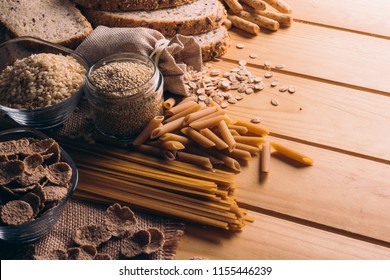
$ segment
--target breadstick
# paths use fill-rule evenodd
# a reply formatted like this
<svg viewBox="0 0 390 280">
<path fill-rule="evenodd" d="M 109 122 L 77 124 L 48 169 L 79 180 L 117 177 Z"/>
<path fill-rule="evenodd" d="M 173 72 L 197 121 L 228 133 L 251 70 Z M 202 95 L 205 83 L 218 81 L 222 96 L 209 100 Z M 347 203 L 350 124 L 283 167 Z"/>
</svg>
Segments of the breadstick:
<svg viewBox="0 0 390 280">
<path fill-rule="evenodd" d="M 273 142 L 272 141 L 271 145 L 277 152 L 297 161 L 304 164 L 309 165 L 313 165 L 314 161 L 309 157 L 302 154 L 290 148 L 284 146 L 280 144 Z"/>
<path fill-rule="evenodd" d="M 171 97 L 164 101 L 163 105 L 165 109 L 170 109 L 175 105 L 176 101 L 175 99 Z"/>
<path fill-rule="evenodd" d="M 230 30 L 232 26 L 232 22 L 230 20 L 226 19 L 223 23 L 223 25 L 227 28 L 225 29 Z"/>
<path fill-rule="evenodd" d="M 243 3 L 247 5 L 248 5 L 254 9 L 258 11 L 262 11 L 266 9 L 266 5 L 263 1 L 259 0 L 239 0 Z M 242 6 L 244 7 L 243 4 Z"/>
<path fill-rule="evenodd" d="M 261 158 L 260 167 L 261 172 L 267 173 L 270 169 L 270 144 L 267 142 L 266 142 L 262 144 Z"/>
<path fill-rule="evenodd" d="M 260 33 L 260 28 L 258 25 L 246 20 L 234 15 L 228 15 L 227 17 L 232 23 L 232 25 L 238 28 L 251 34 L 252 34 L 256 35 Z"/>
<path fill-rule="evenodd" d="M 281 0 L 262 0 L 267 3 L 274 8 L 282 13 L 289 14 L 292 12 L 292 9 L 288 4 Z"/>
<path fill-rule="evenodd" d="M 261 11 L 256 10 L 251 7 L 247 5 L 243 5 L 245 11 L 263 16 L 277 21 L 281 24 L 284 25 L 291 25 L 293 20 L 291 16 L 292 15 L 285 14 L 278 12 L 271 11 L 267 10 Z"/>
<path fill-rule="evenodd" d="M 239 0 L 225 0 L 224 2 L 226 3 L 233 12 L 233 13 L 237 14 L 243 10 L 243 9 L 242 5 L 237 1 Z"/>
<path fill-rule="evenodd" d="M 278 30 L 280 26 L 278 22 L 272 19 L 254 13 L 250 13 L 246 11 L 241 11 L 239 14 L 240 17 L 255 24 L 256 24 L 261 27 L 265 28 L 269 30 L 274 31 Z"/>
</svg>

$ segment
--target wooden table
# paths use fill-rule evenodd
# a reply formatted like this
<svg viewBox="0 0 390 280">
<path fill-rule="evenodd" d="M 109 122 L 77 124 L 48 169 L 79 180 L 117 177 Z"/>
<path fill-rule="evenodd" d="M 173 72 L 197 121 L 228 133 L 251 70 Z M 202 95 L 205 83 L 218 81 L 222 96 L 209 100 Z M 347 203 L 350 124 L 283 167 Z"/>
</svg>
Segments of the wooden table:
<svg viewBox="0 0 390 280">
<path fill-rule="evenodd" d="M 177 259 L 188 259 L 194 256 L 200 256 L 212 259 L 390 259 L 390 22 L 387 17 L 390 10 L 390 0 L 366 0 L 289 0 L 295 20 L 291 27 L 282 29 L 274 33 L 264 32 L 254 38 L 236 29 L 231 30 L 231 47 L 221 62 L 214 62 L 213 67 L 226 71 L 236 67 L 238 60 L 245 59 L 251 72 L 260 75 L 264 74 L 264 62 L 269 61 L 274 65 L 282 63 L 287 66 L 283 69 L 274 71 L 274 78 L 278 80 L 280 85 L 295 85 L 297 89 L 295 94 L 282 93 L 268 85 L 262 92 L 248 96 L 228 109 L 236 118 L 247 119 L 259 115 L 271 132 L 271 138 L 311 156 L 315 161 L 315 166 L 300 168 L 274 157 L 271 160 L 271 172 L 265 177 L 259 175 L 259 158 L 254 158 L 237 177 L 238 188 L 236 194 L 241 205 L 249 210 L 256 222 L 247 225 L 241 233 L 233 233 L 189 224 L 177 251 Z M 281 104 L 276 107 L 269 102 L 274 96 Z M 245 43 L 245 49 L 236 49 L 236 43 Z M 251 53 L 259 54 L 257 59 L 248 58 Z"/>
</svg>

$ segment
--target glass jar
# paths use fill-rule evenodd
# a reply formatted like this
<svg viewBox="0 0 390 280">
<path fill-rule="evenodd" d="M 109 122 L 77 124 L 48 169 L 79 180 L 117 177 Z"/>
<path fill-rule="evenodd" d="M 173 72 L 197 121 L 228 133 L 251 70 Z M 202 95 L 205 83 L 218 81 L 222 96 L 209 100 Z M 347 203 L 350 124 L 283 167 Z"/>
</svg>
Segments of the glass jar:
<svg viewBox="0 0 390 280">
<path fill-rule="evenodd" d="M 134 53 L 119 53 L 111 55 L 100 60 L 93 65 L 88 72 L 85 93 L 91 108 L 92 117 L 97 130 L 104 135 L 116 138 L 122 140 L 129 140 L 136 137 L 146 126 L 152 118 L 163 113 L 163 77 L 157 67 L 152 60 L 145 56 Z"/>
</svg>

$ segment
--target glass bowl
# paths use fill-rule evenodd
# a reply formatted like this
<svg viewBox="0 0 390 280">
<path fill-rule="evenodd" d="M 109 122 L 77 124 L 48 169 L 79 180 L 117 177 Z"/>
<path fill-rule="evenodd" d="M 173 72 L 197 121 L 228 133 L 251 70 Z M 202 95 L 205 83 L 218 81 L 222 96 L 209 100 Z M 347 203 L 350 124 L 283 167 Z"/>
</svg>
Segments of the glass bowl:
<svg viewBox="0 0 390 280">
<path fill-rule="evenodd" d="M 83 89 L 86 79 L 85 77 L 83 83 L 78 91 L 66 99 L 54 105 L 35 109 L 17 109 L 4 106 L 0 103 L 0 110 L 2 111 L 10 117 L 16 122 L 22 125 L 39 129 L 47 129 L 58 125 L 64 122 L 74 110 L 83 95 Z M 7 41 L 0 45 L 0 73 L 8 66 L 13 64 L 18 59 L 22 59 L 34 54 L 44 53 L 61 54 L 65 56 L 69 55 L 76 59 L 86 70 L 87 73 L 89 69 L 88 61 L 83 56 L 67 48 L 39 39 L 25 36 Z"/>
<path fill-rule="evenodd" d="M 37 240 L 49 232 L 58 220 L 66 204 L 71 197 L 77 186 L 78 180 L 78 170 L 72 158 L 60 147 L 61 156 L 60 161 L 68 163 L 72 170 L 72 175 L 68 192 L 59 204 L 49 209 L 36 219 L 19 225 L 0 225 L 0 240 L 15 243 L 25 243 Z M 17 139 L 25 137 L 28 138 L 30 137 L 41 140 L 50 138 L 41 132 L 31 128 L 15 128 L 7 130 L 0 131 L 0 142 Z"/>
</svg>

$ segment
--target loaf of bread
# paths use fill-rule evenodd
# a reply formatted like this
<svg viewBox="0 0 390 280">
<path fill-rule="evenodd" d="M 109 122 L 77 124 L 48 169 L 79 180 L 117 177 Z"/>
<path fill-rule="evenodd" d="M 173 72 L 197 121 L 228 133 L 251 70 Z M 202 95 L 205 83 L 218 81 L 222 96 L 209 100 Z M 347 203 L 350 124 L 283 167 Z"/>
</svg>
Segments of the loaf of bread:
<svg viewBox="0 0 390 280">
<path fill-rule="evenodd" d="M 136 0 L 138 1 L 130 0 L 72 0 L 77 4 L 85 8 L 104 11 L 120 11 L 124 12 L 124 11 L 147 10 L 156 10 L 158 9 L 174 7 L 194 2 L 196 0 Z"/>
<path fill-rule="evenodd" d="M 172 37 L 177 34 L 188 35 L 195 35 L 208 32 L 216 29 L 220 27 L 226 18 L 226 11 L 223 5 L 217 0 L 198 0 L 192 3 L 171 8 L 148 11 L 118 12 L 112 12 L 87 9 L 82 10 L 84 14 L 93 26 L 104 25 L 110 27 L 144 27 L 157 30 L 167 37 Z"/>
<path fill-rule="evenodd" d="M 72 48 L 76 47 L 92 30 L 91 24 L 87 20 L 75 6 L 73 3 L 68 0 L 4 0 L 0 0 L 0 23 L 12 37 L 27 36 L 36 37 L 54 43 L 60 44 Z"/>
<path fill-rule="evenodd" d="M 230 37 L 225 27 L 221 25 L 221 27 L 206 33 L 193 36 L 196 41 L 201 47 L 202 55 L 203 62 L 212 60 L 216 58 L 220 57 L 225 54 L 228 49 L 230 45 Z"/>
</svg>

